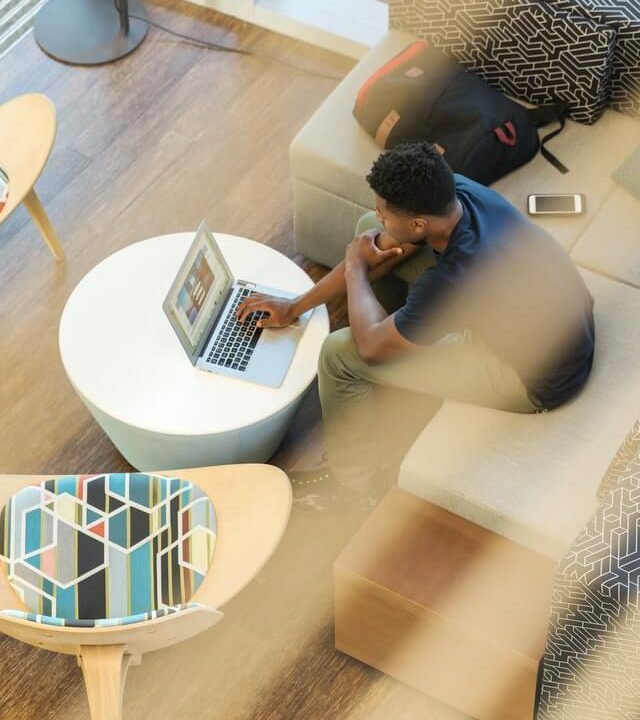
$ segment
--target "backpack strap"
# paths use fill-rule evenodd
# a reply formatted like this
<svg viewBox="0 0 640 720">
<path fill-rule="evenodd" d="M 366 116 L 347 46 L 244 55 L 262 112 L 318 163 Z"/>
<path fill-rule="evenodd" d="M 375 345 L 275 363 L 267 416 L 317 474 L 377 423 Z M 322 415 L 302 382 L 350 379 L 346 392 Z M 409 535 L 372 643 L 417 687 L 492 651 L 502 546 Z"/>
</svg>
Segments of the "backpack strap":
<svg viewBox="0 0 640 720">
<path fill-rule="evenodd" d="M 569 170 L 562 162 L 545 147 L 546 143 L 561 133 L 564 128 L 568 112 L 568 105 L 560 100 L 552 103 L 528 110 L 532 122 L 539 128 L 552 122 L 559 122 L 559 127 L 553 131 L 547 134 L 541 139 L 540 150 L 544 158 L 563 174 L 567 174 Z"/>
</svg>

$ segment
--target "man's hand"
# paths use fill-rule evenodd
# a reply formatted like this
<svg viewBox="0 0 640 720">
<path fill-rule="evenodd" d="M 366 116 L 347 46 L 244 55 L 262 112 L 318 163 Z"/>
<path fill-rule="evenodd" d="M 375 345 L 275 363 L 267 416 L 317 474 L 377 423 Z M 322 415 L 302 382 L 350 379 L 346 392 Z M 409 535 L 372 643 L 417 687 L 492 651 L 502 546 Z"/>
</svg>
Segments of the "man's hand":
<svg viewBox="0 0 640 720">
<path fill-rule="evenodd" d="M 355 238 L 346 248 L 345 260 L 347 267 L 356 265 L 365 266 L 370 270 L 374 269 L 389 259 L 402 255 L 403 251 L 401 247 L 397 246 L 381 250 L 377 243 L 378 237 L 383 234 L 379 231 L 370 231 Z"/>
<path fill-rule="evenodd" d="M 296 311 L 296 300 L 282 298 L 256 293 L 252 293 L 244 302 L 240 304 L 236 312 L 236 316 L 240 322 L 244 322 L 248 316 L 255 312 L 264 312 L 268 313 L 268 317 L 264 317 L 257 323 L 258 327 L 266 328 L 269 327 L 284 327 L 289 325 L 297 319 L 298 315 Z"/>
</svg>

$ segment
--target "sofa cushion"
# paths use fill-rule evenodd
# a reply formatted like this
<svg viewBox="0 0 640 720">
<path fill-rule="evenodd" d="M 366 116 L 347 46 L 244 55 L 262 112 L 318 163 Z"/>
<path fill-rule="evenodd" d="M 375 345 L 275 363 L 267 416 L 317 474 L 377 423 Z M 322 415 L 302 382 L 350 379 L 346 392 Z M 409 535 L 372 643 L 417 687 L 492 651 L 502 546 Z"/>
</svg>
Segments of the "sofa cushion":
<svg viewBox="0 0 640 720">
<path fill-rule="evenodd" d="M 624 189 L 617 187 L 604 203 L 597 216 L 580 238 L 571 253 L 573 260 L 581 266 L 610 277 L 615 278 L 640 288 L 640 200 L 636 199 Z"/>
<path fill-rule="evenodd" d="M 390 9 L 390 22 L 392 27 L 414 33 L 438 46 L 484 78 L 490 84 L 509 95 L 539 105 L 547 104 L 559 98 L 568 104 L 572 118 L 579 122 L 594 123 L 602 113 L 609 98 L 612 63 L 616 39 L 616 29 L 591 18 L 571 0 L 545 2 L 489 0 L 439 0 L 436 9 L 432 0 L 393 0 Z"/>
<path fill-rule="evenodd" d="M 640 343 L 640 290 L 584 270 L 580 270 L 595 300 L 596 348 L 593 370 L 585 388 L 576 399 L 552 412 L 528 415 L 503 412 L 448 400 L 415 442 L 401 466 L 399 484 L 404 489 L 499 534 L 555 559 L 560 558 L 596 507 L 598 487 L 612 457 L 640 412 L 640 364 L 637 360 Z"/>
<path fill-rule="evenodd" d="M 595 218 L 606 199 L 617 186 L 610 176 L 614 171 L 636 147 L 640 139 L 640 125 L 638 121 L 614 111 L 607 111 L 595 125 L 587 126 L 569 121 L 560 136 L 551 141 L 548 146 L 570 169 L 569 173 L 562 175 L 539 154 L 529 163 L 493 184 L 493 188 L 525 213 L 527 204 L 527 195 L 534 193 L 584 193 L 586 197 L 586 210 L 582 215 L 552 217 L 532 216 L 535 222 L 549 232 L 565 249 L 570 250 Z"/>
<path fill-rule="evenodd" d="M 380 151 L 366 131 L 358 124 L 352 114 L 354 103 L 361 86 L 379 67 L 414 41 L 415 37 L 409 34 L 400 32 L 389 32 L 382 39 L 355 67 L 340 83 L 300 131 L 292 143 L 290 149 L 292 172 L 295 177 L 362 206 L 372 208 L 374 204 L 373 195 L 365 179 Z"/>
<path fill-rule="evenodd" d="M 297 135 L 290 148 L 293 181 L 315 187 L 356 205 L 373 209 L 374 198 L 365 178 L 380 151 L 372 139 L 358 124 L 352 115 L 353 103 L 361 85 L 375 70 L 416 39 L 410 34 L 395 30 L 388 33 L 356 66 L 331 94 Z M 638 144 L 639 123 L 616 112 L 609 111 L 593 126 L 589 127 L 569 121 L 560 136 L 550 142 L 549 147 L 572 171 L 563 176 L 539 154 L 531 162 L 505 177 L 493 186 L 517 207 L 524 211 L 529 193 L 582 192 L 587 195 L 587 212 L 580 216 L 555 218 L 536 218 L 536 222 L 550 232 L 568 251 L 594 217 L 598 209 L 615 185 L 610 175 Z M 350 237 L 331 239 L 344 248 Z"/>
<path fill-rule="evenodd" d="M 597 23 L 611 27 L 617 34 L 616 45 L 612 61 L 612 69 L 610 87 L 610 105 L 616 109 L 640 117 L 640 0 L 557 0 L 562 6 L 579 6 L 586 15 Z"/>
</svg>

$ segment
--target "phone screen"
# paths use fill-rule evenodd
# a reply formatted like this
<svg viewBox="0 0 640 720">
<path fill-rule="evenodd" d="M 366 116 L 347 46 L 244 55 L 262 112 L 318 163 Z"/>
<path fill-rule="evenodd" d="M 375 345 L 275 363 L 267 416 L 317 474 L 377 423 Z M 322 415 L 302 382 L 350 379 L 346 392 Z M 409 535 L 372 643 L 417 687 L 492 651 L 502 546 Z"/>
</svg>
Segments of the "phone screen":
<svg viewBox="0 0 640 720">
<path fill-rule="evenodd" d="M 539 196 L 535 196 L 535 206 L 536 212 L 573 212 L 576 210 L 575 205 L 575 198 L 573 195 L 543 196 L 537 195 Z"/>
</svg>

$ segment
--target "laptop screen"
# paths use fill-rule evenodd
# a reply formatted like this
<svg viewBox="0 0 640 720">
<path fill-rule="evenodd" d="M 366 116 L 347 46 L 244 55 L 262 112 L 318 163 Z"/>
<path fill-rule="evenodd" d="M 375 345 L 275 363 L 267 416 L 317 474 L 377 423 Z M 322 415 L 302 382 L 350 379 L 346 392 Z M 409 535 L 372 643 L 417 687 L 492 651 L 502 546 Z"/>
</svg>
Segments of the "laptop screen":
<svg viewBox="0 0 640 720">
<path fill-rule="evenodd" d="M 165 312 L 186 352 L 195 363 L 214 321 L 224 302 L 234 279 L 213 236 L 204 222 L 200 225 L 193 242 L 176 276 L 163 305 Z"/>
</svg>

